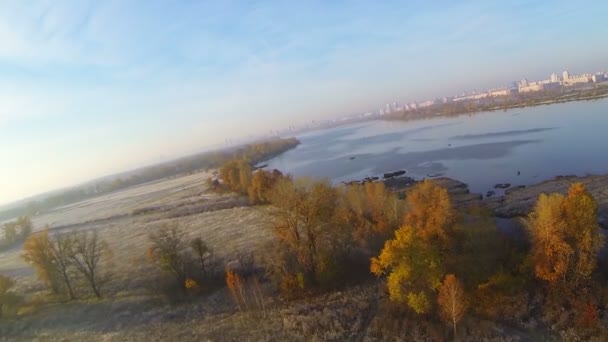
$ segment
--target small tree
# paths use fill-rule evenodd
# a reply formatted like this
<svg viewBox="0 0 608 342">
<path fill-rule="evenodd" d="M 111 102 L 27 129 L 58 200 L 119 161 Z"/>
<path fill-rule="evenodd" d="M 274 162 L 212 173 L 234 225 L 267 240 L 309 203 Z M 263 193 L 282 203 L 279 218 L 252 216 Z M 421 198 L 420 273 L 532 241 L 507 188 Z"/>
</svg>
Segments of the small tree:
<svg viewBox="0 0 608 342">
<path fill-rule="evenodd" d="M 38 277 L 41 281 L 45 282 L 54 293 L 59 293 L 60 285 L 56 261 L 54 256 L 52 244 L 49 238 L 49 232 L 48 227 L 45 230 L 28 236 L 28 237 L 24 243 L 22 254 L 22 258 L 35 269 Z"/>
<path fill-rule="evenodd" d="M 14 243 L 17 239 L 17 224 L 14 222 L 8 222 L 10 223 L 5 223 L 3 227 L 3 237 L 7 244 L 10 245 Z"/>
<path fill-rule="evenodd" d="M 75 238 L 70 257 L 73 262 L 75 267 L 87 280 L 97 298 L 101 298 L 100 288 L 107 280 L 107 274 L 102 274 L 99 267 L 102 260 L 111 258 L 111 251 L 108 245 L 103 241 L 99 239 L 97 233 L 95 232 L 81 234 Z"/>
<path fill-rule="evenodd" d="M 157 232 L 150 234 L 149 238 L 152 243 L 152 245 L 148 251 L 149 256 L 162 270 L 172 274 L 179 286 L 183 289 L 187 278 L 187 262 L 188 258 L 186 252 L 185 232 L 176 225 L 165 226 L 159 229 Z"/>
<path fill-rule="evenodd" d="M 190 245 L 196 256 L 199 260 L 204 277 L 208 277 L 208 272 L 211 272 L 209 263 L 211 262 L 212 255 L 212 251 L 204 241 L 199 237 L 192 239 Z"/>
<path fill-rule="evenodd" d="M 14 280 L 8 276 L 0 275 L 0 318 L 2 317 L 3 309 L 4 305 L 9 303 L 11 298 L 12 298 L 8 292 L 15 284 Z"/>
<path fill-rule="evenodd" d="M 19 235 L 21 239 L 24 239 L 31 234 L 33 227 L 31 220 L 28 216 L 22 216 L 17 219 L 16 223 L 19 228 Z"/>
<path fill-rule="evenodd" d="M 74 240 L 69 234 L 55 237 L 55 241 L 52 241 L 50 245 L 53 258 L 55 262 L 55 266 L 65 285 L 70 299 L 75 299 L 71 282 L 70 275 L 74 267 L 74 263 L 72 259 L 74 244 Z"/>
<path fill-rule="evenodd" d="M 230 269 L 226 269 L 226 283 L 229 290 L 239 310 L 242 310 L 241 303 L 242 301 L 246 308 L 247 307 L 247 303 L 243 294 L 243 285 L 240 277 L 237 273 Z"/>
<path fill-rule="evenodd" d="M 441 317 L 447 322 L 453 325 L 455 339 L 457 335 L 457 322 L 459 322 L 463 316 L 466 310 L 466 305 L 463 287 L 460 281 L 452 274 L 447 274 L 439 290 L 438 301 Z"/>
</svg>

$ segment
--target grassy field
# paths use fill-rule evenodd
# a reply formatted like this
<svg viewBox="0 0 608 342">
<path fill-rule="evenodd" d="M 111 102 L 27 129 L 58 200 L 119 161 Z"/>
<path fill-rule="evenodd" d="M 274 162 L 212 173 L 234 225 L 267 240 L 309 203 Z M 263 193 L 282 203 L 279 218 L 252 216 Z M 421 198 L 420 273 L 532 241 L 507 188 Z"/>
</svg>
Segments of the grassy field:
<svg viewBox="0 0 608 342">
<path fill-rule="evenodd" d="M 247 200 L 230 194 L 220 195 L 207 191 L 203 181 L 211 175 L 206 172 L 144 184 L 67 206 L 33 218 L 34 230 L 39 230 L 49 225 L 52 233 L 70 231 L 95 230 L 110 246 L 113 252 L 112 264 L 108 265 L 113 279 L 104 289 L 105 298 L 98 300 L 87 299 L 66 303 L 58 303 L 43 294 L 43 288 L 32 270 L 20 257 L 21 245 L 0 254 L 0 273 L 14 277 L 17 281 L 18 292 L 31 299 L 40 298 L 33 313 L 12 321 L 0 323 L 0 330 L 4 339 L 41 337 L 51 339 L 66 337 L 70 340 L 82 340 L 86 335 L 103 339 L 121 336 L 111 333 L 135 329 L 139 325 L 145 326 L 141 333 L 150 333 L 150 326 L 162 326 L 195 319 L 202 319 L 210 313 L 233 312 L 233 306 L 223 290 L 206 298 L 196 297 L 197 303 L 183 304 L 173 308 L 168 308 L 169 303 L 156 291 L 157 271 L 145 258 L 149 234 L 163 225 L 176 223 L 192 237 L 200 237 L 210 245 L 217 256 L 228 262 L 237 255 L 253 253 L 271 237 L 270 223 L 266 212 L 269 208 L 261 206 L 249 206 Z"/>
</svg>

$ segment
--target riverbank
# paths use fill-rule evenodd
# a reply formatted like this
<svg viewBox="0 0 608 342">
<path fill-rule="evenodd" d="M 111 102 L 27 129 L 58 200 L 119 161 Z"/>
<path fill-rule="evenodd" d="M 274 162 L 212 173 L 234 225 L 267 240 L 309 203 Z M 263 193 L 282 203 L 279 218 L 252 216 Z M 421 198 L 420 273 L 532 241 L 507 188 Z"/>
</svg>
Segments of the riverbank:
<svg viewBox="0 0 608 342">
<path fill-rule="evenodd" d="M 519 186 L 509 187 L 502 196 L 488 198 L 484 199 L 482 194 L 470 192 L 467 184 L 458 180 L 446 177 L 431 179 L 448 190 L 456 207 L 475 205 L 484 205 L 491 209 L 495 216 L 502 218 L 508 218 L 525 217 L 531 212 L 539 195 L 543 193 L 557 193 L 566 194 L 570 185 L 576 182 L 582 182 L 598 203 L 598 223 L 604 228 L 608 229 L 608 174 L 603 175 L 572 176 L 559 176 L 552 179 L 528 186 Z M 397 192 L 403 192 L 418 181 L 408 177 L 383 180 L 386 186 Z"/>
</svg>

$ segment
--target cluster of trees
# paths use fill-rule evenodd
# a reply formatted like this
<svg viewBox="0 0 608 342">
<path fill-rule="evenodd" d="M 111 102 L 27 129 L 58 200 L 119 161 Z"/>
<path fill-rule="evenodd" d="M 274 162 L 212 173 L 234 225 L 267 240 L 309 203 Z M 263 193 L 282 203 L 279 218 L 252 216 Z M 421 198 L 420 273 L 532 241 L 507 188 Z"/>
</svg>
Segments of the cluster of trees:
<svg viewBox="0 0 608 342">
<path fill-rule="evenodd" d="M 91 197 L 159 179 L 190 173 L 203 169 L 216 168 L 232 159 L 245 160 L 251 165 L 267 160 L 297 146 L 300 142 L 294 138 L 278 138 L 270 140 L 253 143 L 233 148 L 203 153 L 173 161 L 145 168 L 132 172 L 128 175 L 120 176 L 67 190 L 51 195 L 39 200 L 31 201 L 25 204 L 0 213 L 0 220 L 22 215 L 33 215 L 57 207 L 77 202 Z"/>
<path fill-rule="evenodd" d="M 402 201 L 381 182 L 336 187 L 327 182 L 293 178 L 260 170 L 253 172 L 246 162 L 233 161 L 223 167 L 221 175 L 224 182 L 231 190 L 252 196 L 256 203 L 268 203 L 272 205 L 274 241 L 266 250 L 265 267 L 267 274 L 285 296 L 292 297 L 340 285 L 354 275 L 363 273 L 365 267 L 377 276 L 385 276 L 389 299 L 401 306 L 406 306 L 414 313 L 443 320 L 453 326 L 455 337 L 457 324 L 466 312 L 492 319 L 509 316 L 508 310 L 514 310 L 512 303 L 524 301 L 523 308 L 536 296 L 544 297 L 543 310 L 548 312 L 556 306 L 582 310 L 585 317 L 593 317 L 599 304 L 596 288 L 598 254 L 603 242 L 597 222 L 597 204 L 581 183 L 573 184 L 567 195 L 541 195 L 534 210 L 525 221 L 530 229 L 525 237 L 499 230 L 490 211 L 482 207 L 458 209 L 454 207 L 447 190 L 428 180 L 414 185 Z"/>
<path fill-rule="evenodd" d="M 581 183 L 572 184 L 566 197 L 560 194 L 541 195 L 534 210 L 526 221 L 528 225 L 530 247 L 501 245 L 501 239 L 492 223 L 484 219 L 477 213 L 457 213 L 452 206 L 447 191 L 425 181 L 412 189 L 407 198 L 407 212 L 404 225 L 397 230 L 393 239 L 388 240 L 378 257 L 372 258 L 371 271 L 377 275 L 387 274 L 387 287 L 391 300 L 405 304 L 418 314 L 430 314 L 437 308 L 440 317 L 453 325 L 456 334 L 456 324 L 464 314 L 470 301 L 476 302 L 475 313 L 495 318 L 500 306 L 518 293 L 539 294 L 544 297 L 543 310 L 550 311 L 557 307 L 576 308 L 583 301 L 583 310 L 597 309 L 598 299 L 592 280 L 598 263 L 598 254 L 603 242 L 597 221 L 597 204 Z"/>
<path fill-rule="evenodd" d="M 87 283 L 96 297 L 101 298 L 101 288 L 109 279 L 109 273 L 105 270 L 103 265 L 107 265 L 112 256 L 111 249 L 103 240 L 99 239 L 96 232 L 58 234 L 51 236 L 48 227 L 42 231 L 29 235 L 24 244 L 22 254 L 23 259 L 35 269 L 39 280 L 43 281 L 53 293 L 66 296 L 71 300 L 76 298 L 76 286 L 82 280 Z"/>
<path fill-rule="evenodd" d="M 235 159 L 229 161 L 222 166 L 219 172 L 224 184 L 212 183 L 210 186 L 217 191 L 223 191 L 223 187 L 229 190 L 240 194 L 249 196 L 252 203 L 257 204 L 264 204 L 269 202 L 269 192 L 277 181 L 284 177 L 282 173 L 276 169 L 271 172 L 262 169 L 254 170 L 250 162 L 243 159 L 239 160 Z"/>
<path fill-rule="evenodd" d="M 2 227 L 2 234 L 0 238 L 0 251 L 4 250 L 9 248 L 15 244 L 23 241 L 31 234 L 32 230 L 32 223 L 29 217 L 25 216 L 22 216 L 14 221 L 5 223 Z"/>
<path fill-rule="evenodd" d="M 165 225 L 149 235 L 150 246 L 147 251 L 148 260 L 156 265 L 163 272 L 171 276 L 175 280 L 174 284 L 178 289 L 183 290 L 197 291 L 211 288 L 211 286 L 217 284 L 219 260 L 214 255 L 212 250 L 202 238 L 198 237 L 191 239 L 187 236 L 186 232 L 176 225 Z"/>
</svg>

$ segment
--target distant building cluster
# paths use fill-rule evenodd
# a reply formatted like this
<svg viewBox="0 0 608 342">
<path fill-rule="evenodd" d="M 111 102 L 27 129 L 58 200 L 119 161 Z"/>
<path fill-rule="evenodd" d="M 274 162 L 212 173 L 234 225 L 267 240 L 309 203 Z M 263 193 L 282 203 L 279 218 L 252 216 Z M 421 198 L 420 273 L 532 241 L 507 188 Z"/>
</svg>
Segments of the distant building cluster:
<svg viewBox="0 0 608 342">
<path fill-rule="evenodd" d="M 553 90 L 576 86 L 582 86 L 589 84 L 608 82 L 608 73 L 604 72 L 600 72 L 593 74 L 588 73 L 577 75 L 572 75 L 566 70 L 560 75 L 553 73 L 548 79 L 537 81 L 530 81 L 523 79 L 518 82 L 513 82 L 510 86 L 478 92 L 476 91 L 464 93 L 456 96 L 418 102 L 413 102 L 405 104 L 399 104 L 397 101 L 391 104 L 387 104 L 375 114 L 386 115 L 394 112 L 413 111 L 434 105 L 443 104 L 451 102 L 474 101 L 489 98 L 496 98 L 508 96 L 516 94 L 522 94 L 542 91 Z M 374 113 L 366 113 L 366 116 L 370 116 Z"/>
</svg>

